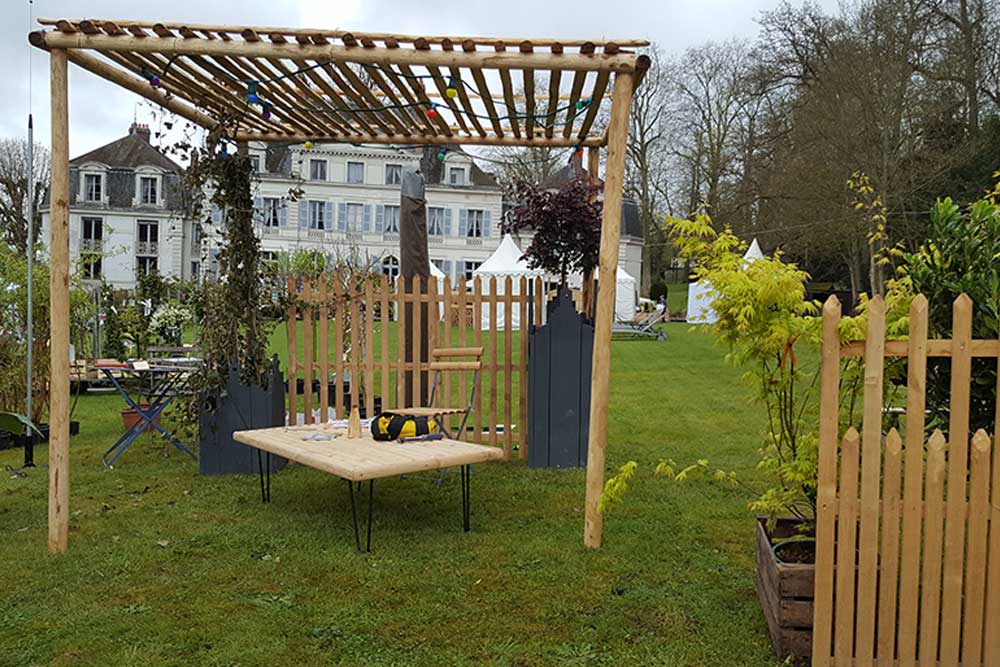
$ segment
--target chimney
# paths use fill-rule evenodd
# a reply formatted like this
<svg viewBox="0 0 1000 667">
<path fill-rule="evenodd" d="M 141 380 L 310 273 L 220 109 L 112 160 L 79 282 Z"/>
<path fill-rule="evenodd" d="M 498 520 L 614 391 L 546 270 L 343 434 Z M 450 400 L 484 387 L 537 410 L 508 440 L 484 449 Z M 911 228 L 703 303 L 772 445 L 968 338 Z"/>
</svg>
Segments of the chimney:
<svg viewBox="0 0 1000 667">
<path fill-rule="evenodd" d="M 150 144 L 150 130 L 148 125 L 135 122 L 129 127 L 129 135 L 136 135 L 146 143 Z"/>
</svg>

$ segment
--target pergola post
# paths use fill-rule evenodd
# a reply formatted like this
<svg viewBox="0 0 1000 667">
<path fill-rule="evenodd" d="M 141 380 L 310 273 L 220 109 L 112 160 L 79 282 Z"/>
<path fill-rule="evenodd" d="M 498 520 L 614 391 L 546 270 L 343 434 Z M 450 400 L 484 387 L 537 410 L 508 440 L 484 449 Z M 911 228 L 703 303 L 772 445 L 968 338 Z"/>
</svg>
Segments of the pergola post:
<svg viewBox="0 0 1000 667">
<path fill-rule="evenodd" d="M 587 317 L 591 317 L 593 313 L 594 281 L 593 270 L 587 270 L 583 276 L 582 295 L 582 299 L 583 311 Z M 587 152 L 588 158 L 588 163 L 587 167 L 588 177 L 588 183 L 593 186 L 599 185 L 599 177 L 600 147 L 589 147 Z"/>
<path fill-rule="evenodd" d="M 611 338 L 615 307 L 615 295 L 620 236 L 622 197 L 630 109 L 633 90 L 633 75 L 629 72 L 620 72 L 615 75 L 608 137 L 599 263 L 599 278 L 592 363 L 592 377 L 586 488 L 584 544 L 590 548 L 600 548 L 602 533 L 602 516 L 598 509 L 604 483 L 605 451 L 607 439 L 607 423 L 610 377 Z"/>
<path fill-rule="evenodd" d="M 50 53 L 51 117 L 50 258 L 50 349 L 51 353 L 49 467 L 48 546 L 50 553 L 63 553 L 67 547 L 69 512 L 69 477 L 70 347 L 69 270 L 69 235 L 68 231 L 70 194 L 69 167 L 67 50 L 53 48 Z"/>
</svg>

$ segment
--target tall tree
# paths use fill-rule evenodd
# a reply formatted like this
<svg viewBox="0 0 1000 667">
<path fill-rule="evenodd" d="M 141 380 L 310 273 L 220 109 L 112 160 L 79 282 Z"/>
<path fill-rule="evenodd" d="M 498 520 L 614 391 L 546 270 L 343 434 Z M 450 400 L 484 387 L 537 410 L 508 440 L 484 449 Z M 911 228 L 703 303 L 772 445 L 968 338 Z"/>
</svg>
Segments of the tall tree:
<svg viewBox="0 0 1000 667">
<path fill-rule="evenodd" d="M 27 233 L 28 173 L 28 142 L 22 139 L 0 138 L 0 232 L 8 245 L 22 253 L 26 251 L 28 242 Z M 36 143 L 34 149 L 34 234 L 31 240 L 32 245 L 37 243 L 41 222 L 40 207 L 43 201 L 49 179 L 50 159 L 48 149 Z"/>
</svg>

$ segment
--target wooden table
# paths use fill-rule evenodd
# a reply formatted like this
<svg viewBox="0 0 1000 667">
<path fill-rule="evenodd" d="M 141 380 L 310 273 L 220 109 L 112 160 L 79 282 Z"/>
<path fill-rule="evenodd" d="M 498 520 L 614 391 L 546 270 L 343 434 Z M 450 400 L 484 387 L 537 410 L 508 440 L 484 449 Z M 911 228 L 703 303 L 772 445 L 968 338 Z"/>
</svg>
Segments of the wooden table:
<svg viewBox="0 0 1000 667">
<path fill-rule="evenodd" d="M 282 427 L 234 432 L 233 440 L 257 448 L 262 500 L 266 504 L 270 499 L 270 454 L 274 454 L 347 480 L 357 549 L 362 550 L 355 497 L 355 483 L 359 492 L 361 482 L 369 481 L 367 549 L 370 552 L 374 479 L 448 468 L 457 466 L 461 468 L 463 523 L 465 532 L 470 531 L 470 464 L 503 459 L 503 449 L 448 439 L 420 442 L 377 442 L 366 432 L 359 438 L 348 438 L 345 430 L 310 424 L 310 426 Z M 314 437 L 333 438 L 322 440 L 309 439 Z M 261 452 L 265 453 L 267 461 L 262 460 Z"/>
</svg>

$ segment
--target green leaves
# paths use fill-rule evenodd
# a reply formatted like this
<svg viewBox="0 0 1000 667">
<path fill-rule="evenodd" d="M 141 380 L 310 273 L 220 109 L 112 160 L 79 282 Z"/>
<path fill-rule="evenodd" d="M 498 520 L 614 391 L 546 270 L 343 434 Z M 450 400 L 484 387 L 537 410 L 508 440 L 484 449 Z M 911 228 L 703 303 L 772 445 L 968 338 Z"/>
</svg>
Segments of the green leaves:
<svg viewBox="0 0 1000 667">
<path fill-rule="evenodd" d="M 638 466 L 637 461 L 629 461 L 620 468 L 618 473 L 606 480 L 604 488 L 598 507 L 598 511 L 602 513 L 611 508 L 621 504 L 625 494 L 628 490 L 630 481 L 634 476 Z"/>
<path fill-rule="evenodd" d="M 42 434 L 28 417 L 19 414 L 8 412 L 0 412 L 0 431 L 17 434 L 22 432 L 26 427 L 36 434 L 41 437 Z"/>
</svg>

